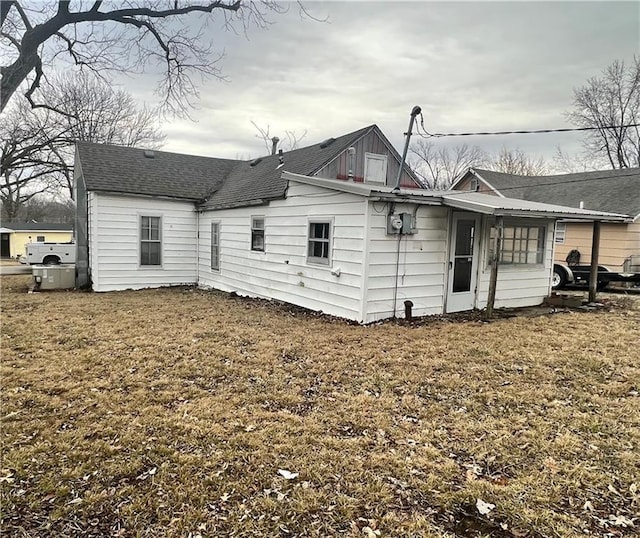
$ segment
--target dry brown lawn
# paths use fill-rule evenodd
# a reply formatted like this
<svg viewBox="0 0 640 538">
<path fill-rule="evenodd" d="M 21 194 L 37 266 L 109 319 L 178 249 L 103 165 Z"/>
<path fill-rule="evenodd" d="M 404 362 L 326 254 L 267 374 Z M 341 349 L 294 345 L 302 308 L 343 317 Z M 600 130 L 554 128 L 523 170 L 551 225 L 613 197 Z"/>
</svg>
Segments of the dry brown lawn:
<svg viewBox="0 0 640 538">
<path fill-rule="evenodd" d="M 502 319 L 490 322 L 439 319 L 413 326 L 391 323 L 362 327 L 258 301 L 191 289 L 169 289 L 101 294 L 62 292 L 25 294 L 29 277 L 2 277 L 2 406 L 1 521 L 3 536 L 198 537 L 234 536 L 503 537 L 637 536 L 640 529 L 640 309 L 630 303 L 613 305 L 600 311 Z"/>
</svg>

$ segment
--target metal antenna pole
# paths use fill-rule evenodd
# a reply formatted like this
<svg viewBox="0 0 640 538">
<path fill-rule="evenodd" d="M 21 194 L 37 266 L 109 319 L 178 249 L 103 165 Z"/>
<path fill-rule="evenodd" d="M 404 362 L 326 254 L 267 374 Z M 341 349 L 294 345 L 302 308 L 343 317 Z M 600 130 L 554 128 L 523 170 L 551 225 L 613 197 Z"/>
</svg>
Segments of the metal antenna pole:
<svg viewBox="0 0 640 538">
<path fill-rule="evenodd" d="M 395 186 L 392 192 L 396 193 L 399 192 L 402 174 L 408 151 L 411 135 L 412 137 L 412 130 L 415 119 L 416 116 L 421 113 L 421 108 L 418 106 L 414 106 L 411 112 L 409 125 L 402 157 L 399 169 Z"/>
</svg>

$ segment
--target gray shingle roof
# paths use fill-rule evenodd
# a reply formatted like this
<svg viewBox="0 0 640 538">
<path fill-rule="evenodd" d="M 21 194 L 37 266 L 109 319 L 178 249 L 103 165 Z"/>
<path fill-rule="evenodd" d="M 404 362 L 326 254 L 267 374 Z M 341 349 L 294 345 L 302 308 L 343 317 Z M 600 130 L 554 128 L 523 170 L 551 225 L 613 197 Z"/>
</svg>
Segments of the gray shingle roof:
<svg viewBox="0 0 640 538">
<path fill-rule="evenodd" d="M 243 161 L 194 156 L 158 151 L 153 152 L 154 158 L 145 157 L 145 149 L 79 142 L 77 148 L 80 163 L 87 190 L 174 197 L 197 202 L 204 202 L 203 207 L 208 208 L 251 204 L 284 197 L 287 183 L 281 176 L 284 170 L 306 175 L 315 173 L 361 137 L 377 127 L 372 125 L 334 139 L 327 145 L 321 143 L 284 153 L 284 165 L 279 167 L 279 155 L 263 156 L 256 165 L 250 166 L 253 161 Z"/>
<path fill-rule="evenodd" d="M 334 139 L 326 148 L 321 143 L 283 153 L 284 165 L 279 168 L 279 155 L 270 155 L 262 158 L 255 166 L 251 166 L 251 161 L 243 162 L 235 166 L 223 183 L 208 199 L 203 205 L 204 209 L 234 205 L 241 205 L 284 197 L 288 181 L 281 177 L 283 170 L 304 175 L 312 175 L 360 138 L 376 127 L 372 125 Z"/>
<path fill-rule="evenodd" d="M 640 168 L 629 168 L 625 169 L 609 170 L 547 176 L 524 176 L 477 169 L 473 170 L 503 195 L 507 197 L 571 207 L 579 207 L 582 200 L 586 209 L 629 215 L 634 217 L 640 214 Z"/>
<path fill-rule="evenodd" d="M 154 158 L 145 157 L 145 150 L 136 148 L 82 142 L 78 142 L 77 150 L 87 190 L 172 197 L 193 201 L 202 200 L 221 183 L 224 178 L 240 161 L 188 155 L 159 151 L 153 151 Z"/>
</svg>

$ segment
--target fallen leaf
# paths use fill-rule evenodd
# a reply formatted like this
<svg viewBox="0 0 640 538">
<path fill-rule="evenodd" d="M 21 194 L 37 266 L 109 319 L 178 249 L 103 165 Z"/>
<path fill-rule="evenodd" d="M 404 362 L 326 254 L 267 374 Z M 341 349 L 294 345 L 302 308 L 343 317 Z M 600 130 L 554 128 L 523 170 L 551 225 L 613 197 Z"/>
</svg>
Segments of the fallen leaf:
<svg viewBox="0 0 640 538">
<path fill-rule="evenodd" d="M 609 523 L 615 526 L 620 526 L 625 528 L 634 526 L 634 521 L 624 516 L 620 515 L 613 515 L 613 514 L 609 516 Z"/>
<path fill-rule="evenodd" d="M 476 502 L 476 507 L 478 511 L 481 515 L 486 515 L 490 513 L 494 508 L 495 510 L 495 505 L 484 501 L 483 500 L 478 498 Z"/>
<path fill-rule="evenodd" d="M 299 473 L 295 472 L 293 472 L 283 469 L 278 469 L 278 474 L 280 475 L 287 480 L 293 480 L 299 476 Z"/>
</svg>

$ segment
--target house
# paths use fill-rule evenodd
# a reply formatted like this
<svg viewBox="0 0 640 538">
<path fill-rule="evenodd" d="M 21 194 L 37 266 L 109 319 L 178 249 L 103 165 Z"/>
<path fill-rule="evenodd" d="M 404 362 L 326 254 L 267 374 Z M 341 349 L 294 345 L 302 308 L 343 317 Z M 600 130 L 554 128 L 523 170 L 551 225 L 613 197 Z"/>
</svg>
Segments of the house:
<svg viewBox="0 0 640 538">
<path fill-rule="evenodd" d="M 411 301 L 416 316 L 486 307 L 489 298 L 491 242 L 499 224 L 504 234 L 495 306 L 537 305 L 549 294 L 554 224 L 557 219 L 623 219 L 616 215 L 475 193 L 425 191 L 405 165 L 396 188 L 401 158 L 378 127 L 374 125 L 311 146 L 248 161 L 218 159 L 79 142 L 74 169 L 77 207 L 78 285 L 91 284 L 95 292 L 186 284 L 194 284 L 248 296 L 274 299 L 365 323 L 403 313 L 405 301 Z"/>
<path fill-rule="evenodd" d="M 35 242 L 68 242 L 72 240 L 73 236 L 73 225 L 67 224 L 28 222 L 3 222 L 0 226 L 0 257 L 5 258 L 17 258 L 25 255 L 25 248 L 28 243 Z"/>
<path fill-rule="evenodd" d="M 628 271 L 640 263 L 640 168 L 617 169 L 548 176 L 522 176 L 472 168 L 460 177 L 452 186 L 454 190 L 479 192 L 545 203 L 552 203 L 577 208 L 582 208 L 627 215 L 623 222 L 602 223 L 600 234 L 599 263 L 619 272 Z M 581 254 L 580 263 L 589 264 L 591 259 L 592 225 L 581 221 L 567 220 L 558 222 L 555 232 L 555 260 L 563 263 L 571 250 L 578 250 Z"/>
</svg>

